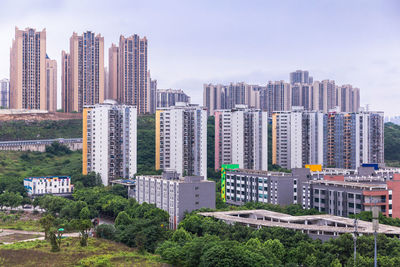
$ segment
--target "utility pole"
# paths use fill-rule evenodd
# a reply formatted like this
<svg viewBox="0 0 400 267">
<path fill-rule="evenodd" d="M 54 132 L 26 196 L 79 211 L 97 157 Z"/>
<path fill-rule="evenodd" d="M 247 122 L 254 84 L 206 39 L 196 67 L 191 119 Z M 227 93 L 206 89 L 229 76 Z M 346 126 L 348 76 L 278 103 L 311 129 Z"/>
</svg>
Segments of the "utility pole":
<svg viewBox="0 0 400 267">
<path fill-rule="evenodd" d="M 372 208 L 372 218 L 374 234 L 374 267 L 377 267 L 377 232 L 379 228 L 379 210 L 375 202 L 375 204 Z"/>
<path fill-rule="evenodd" d="M 357 218 L 355 218 L 354 221 L 354 266 L 356 266 L 356 262 L 357 246 L 357 237 L 358 231 L 357 222 Z"/>
</svg>

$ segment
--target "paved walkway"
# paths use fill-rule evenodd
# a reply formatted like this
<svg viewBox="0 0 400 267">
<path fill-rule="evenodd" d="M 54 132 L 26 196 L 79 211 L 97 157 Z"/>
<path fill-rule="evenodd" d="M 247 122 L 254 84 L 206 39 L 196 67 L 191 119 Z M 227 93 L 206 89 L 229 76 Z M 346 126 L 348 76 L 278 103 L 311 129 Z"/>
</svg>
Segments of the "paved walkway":
<svg viewBox="0 0 400 267">
<path fill-rule="evenodd" d="M 30 239 L 20 240 L 12 242 L 3 242 L 3 244 L 11 244 L 19 242 L 24 242 L 38 240 L 44 240 L 45 235 L 44 232 L 30 231 L 17 230 L 9 229 L 0 229 L 0 237 L 15 234 L 22 234 L 35 235 L 39 235 L 39 237 L 32 238 Z M 64 237 L 79 237 L 79 233 L 67 233 L 62 236 Z"/>
</svg>

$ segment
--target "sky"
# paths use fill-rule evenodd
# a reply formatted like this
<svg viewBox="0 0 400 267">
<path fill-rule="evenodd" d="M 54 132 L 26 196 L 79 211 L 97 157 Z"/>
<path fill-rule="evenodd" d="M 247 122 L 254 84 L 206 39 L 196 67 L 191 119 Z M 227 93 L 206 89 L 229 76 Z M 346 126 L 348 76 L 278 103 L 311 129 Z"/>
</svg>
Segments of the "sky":
<svg viewBox="0 0 400 267">
<path fill-rule="evenodd" d="M 105 40 L 105 65 L 108 66 L 108 49 L 112 43 L 117 43 L 121 34 L 127 36 L 138 34 L 148 38 L 148 63 L 152 79 L 157 79 L 159 88 L 182 89 L 191 96 L 193 103 L 202 104 L 203 83 L 217 83 L 242 82 L 264 85 L 269 81 L 289 80 L 289 73 L 298 69 L 308 70 L 315 80 L 332 79 L 339 85 L 350 84 L 361 89 L 361 105 L 369 104 L 370 109 L 385 111 L 385 115 L 400 115 L 400 30 L 400 1 L 394 0 L 310 0 L 306 1 L 292 0 L 247 0 L 157 1 L 115 0 L 111 1 L 67 0 L 0 0 L 0 78 L 9 78 L 9 53 L 16 27 L 22 29 L 29 27 L 39 30 L 46 28 L 47 40 L 47 55 L 58 62 L 58 75 L 59 107 L 61 102 L 61 50 L 69 51 L 69 39 L 74 31 L 80 34 L 88 30 L 101 34 Z"/>
</svg>

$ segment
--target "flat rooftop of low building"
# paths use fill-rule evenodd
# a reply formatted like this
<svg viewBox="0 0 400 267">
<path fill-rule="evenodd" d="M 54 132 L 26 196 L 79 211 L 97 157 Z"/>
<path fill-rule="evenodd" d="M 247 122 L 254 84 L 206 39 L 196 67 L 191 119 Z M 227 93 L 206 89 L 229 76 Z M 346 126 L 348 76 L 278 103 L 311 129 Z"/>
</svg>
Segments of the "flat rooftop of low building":
<svg viewBox="0 0 400 267">
<path fill-rule="evenodd" d="M 310 183 L 315 184 L 331 186 L 340 186 L 353 188 L 369 190 L 385 190 L 387 189 L 387 185 L 383 183 L 379 184 L 375 183 L 362 182 L 352 181 L 339 181 L 319 180 L 312 180 L 314 181 L 310 181 Z"/>
<path fill-rule="evenodd" d="M 167 177 L 159 175 L 141 175 L 137 177 L 139 178 L 143 177 L 148 178 L 150 178 L 168 181 L 172 181 L 182 183 L 202 182 L 209 183 L 214 183 L 214 181 L 206 180 L 204 180 L 203 176 L 187 176 L 176 178 L 178 177 Z"/>
<path fill-rule="evenodd" d="M 119 179 L 117 180 L 112 180 L 111 183 L 114 184 L 129 185 L 134 185 L 136 184 L 136 180 L 134 179 Z"/>
<path fill-rule="evenodd" d="M 200 215 L 208 217 L 213 217 L 226 222 L 237 223 L 255 227 L 281 227 L 294 230 L 298 230 L 310 232 L 331 233 L 343 234 L 344 233 L 354 233 L 354 219 L 342 217 L 326 214 L 316 215 L 294 216 L 267 210 L 241 210 L 239 211 L 204 212 L 197 213 Z M 378 233 L 388 235 L 400 235 L 400 227 L 396 227 L 382 224 L 379 225 Z M 357 226 L 358 228 L 358 233 L 365 234 L 373 234 L 372 222 L 369 222 L 358 220 Z"/>
</svg>

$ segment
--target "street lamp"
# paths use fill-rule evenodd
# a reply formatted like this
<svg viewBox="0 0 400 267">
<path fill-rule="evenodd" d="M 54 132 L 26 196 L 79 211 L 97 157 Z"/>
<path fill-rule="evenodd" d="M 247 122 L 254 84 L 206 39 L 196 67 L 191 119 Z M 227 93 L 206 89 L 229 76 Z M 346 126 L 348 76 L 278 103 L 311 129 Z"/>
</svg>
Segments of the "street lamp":
<svg viewBox="0 0 400 267">
<path fill-rule="evenodd" d="M 356 266 L 356 262 L 357 246 L 356 248 L 357 244 L 357 237 L 358 231 L 357 218 L 355 218 L 354 221 L 354 266 Z"/>
<path fill-rule="evenodd" d="M 374 267 L 377 267 L 377 232 L 379 228 L 379 210 L 375 202 L 375 204 L 372 208 L 372 221 L 373 225 L 372 225 L 374 233 Z"/>
</svg>

